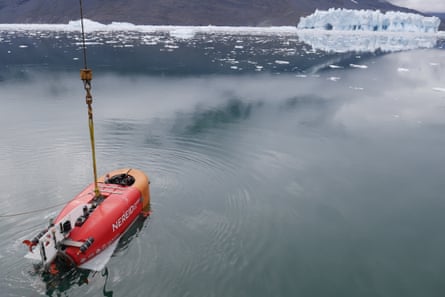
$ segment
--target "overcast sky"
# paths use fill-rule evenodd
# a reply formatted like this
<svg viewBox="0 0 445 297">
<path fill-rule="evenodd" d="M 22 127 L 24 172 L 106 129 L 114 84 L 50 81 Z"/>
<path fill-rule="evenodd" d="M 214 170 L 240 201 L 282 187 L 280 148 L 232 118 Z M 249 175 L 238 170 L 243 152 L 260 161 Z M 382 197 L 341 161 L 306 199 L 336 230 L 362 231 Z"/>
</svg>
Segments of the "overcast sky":
<svg viewBox="0 0 445 297">
<path fill-rule="evenodd" d="M 445 12 L 445 0 L 387 0 L 390 2 L 397 5 L 414 9 L 425 12 Z"/>
</svg>

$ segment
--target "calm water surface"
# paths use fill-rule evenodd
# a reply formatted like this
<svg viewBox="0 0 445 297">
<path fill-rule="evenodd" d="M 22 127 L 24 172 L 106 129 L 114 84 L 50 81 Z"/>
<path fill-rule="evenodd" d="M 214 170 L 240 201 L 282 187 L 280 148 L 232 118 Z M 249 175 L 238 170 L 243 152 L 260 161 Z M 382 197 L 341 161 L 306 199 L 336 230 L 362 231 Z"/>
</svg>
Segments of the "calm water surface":
<svg viewBox="0 0 445 297">
<path fill-rule="evenodd" d="M 48 281 L 36 273 L 32 263 L 23 258 L 27 250 L 21 241 L 35 235 L 62 206 L 92 181 L 86 105 L 78 70 L 81 66 L 78 37 L 67 33 L 41 32 L 1 32 L 0 37 L 0 140 L 0 210 L 0 289 L 2 296 L 382 296 L 444 296 L 445 238 L 445 197 L 445 53 L 441 39 L 434 47 L 388 53 L 381 50 L 367 52 L 349 51 L 338 53 L 313 48 L 293 36 L 199 35 L 187 39 L 173 38 L 167 34 L 108 33 L 94 35 L 89 46 L 89 66 L 95 70 L 93 89 L 98 166 L 100 175 L 120 167 L 140 168 L 150 176 L 153 214 L 149 219 L 138 224 L 121 244 L 103 272 L 76 271 L 60 279 Z M 29 215 L 13 215 L 46 208 Z"/>
</svg>

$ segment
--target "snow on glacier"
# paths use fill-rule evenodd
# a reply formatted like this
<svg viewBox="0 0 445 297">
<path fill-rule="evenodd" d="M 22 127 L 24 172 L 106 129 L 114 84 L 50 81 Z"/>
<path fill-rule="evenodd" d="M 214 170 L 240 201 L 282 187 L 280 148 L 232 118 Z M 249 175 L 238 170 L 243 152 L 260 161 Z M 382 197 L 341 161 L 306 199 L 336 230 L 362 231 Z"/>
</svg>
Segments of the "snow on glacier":
<svg viewBox="0 0 445 297">
<path fill-rule="evenodd" d="M 434 33 L 436 33 L 440 24 L 440 19 L 436 17 L 425 17 L 419 14 L 409 13 L 405 13 L 397 11 L 390 11 L 383 13 L 378 10 L 359 10 L 330 8 L 328 11 L 317 10 L 312 14 L 305 17 L 301 17 L 297 27 L 299 29 L 319 29 L 330 30 L 353 31 L 376 31 L 399 32 Z"/>
</svg>

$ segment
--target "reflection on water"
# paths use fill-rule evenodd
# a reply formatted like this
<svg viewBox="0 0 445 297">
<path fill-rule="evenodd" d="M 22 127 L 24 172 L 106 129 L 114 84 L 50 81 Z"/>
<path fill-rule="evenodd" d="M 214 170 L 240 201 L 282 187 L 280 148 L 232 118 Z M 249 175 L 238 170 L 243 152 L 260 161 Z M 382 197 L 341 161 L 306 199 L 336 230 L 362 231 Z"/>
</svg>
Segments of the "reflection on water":
<svg viewBox="0 0 445 297">
<path fill-rule="evenodd" d="M 61 260 L 56 267 L 51 269 L 51 271 L 58 271 L 55 273 L 47 271 L 49 270 L 44 270 L 41 263 L 34 263 L 31 271 L 28 271 L 28 276 L 36 280 L 35 285 L 43 291 L 44 291 L 47 296 L 60 296 L 68 292 L 73 289 L 84 286 L 88 286 L 90 282 L 94 282 L 96 284 L 101 284 L 103 296 L 109 297 L 113 296 L 113 291 L 106 288 L 109 281 L 109 270 L 107 266 L 100 272 L 91 271 L 74 267 L 69 263 Z M 133 239 L 138 236 L 138 234 L 147 222 L 145 218 L 141 216 L 137 219 L 126 233 L 122 236 L 114 253 L 113 257 L 117 257 L 124 256 L 126 250 Z"/>
<path fill-rule="evenodd" d="M 443 296 L 441 276 L 445 262 L 443 231 L 445 203 L 442 198 L 445 170 L 444 145 L 444 50 L 426 49 L 385 54 L 325 54 L 317 50 L 307 54 L 301 48 L 287 59 L 289 64 L 274 63 L 285 60 L 281 54 L 275 57 L 285 39 L 279 38 L 268 54 L 255 61 L 260 65 L 278 65 L 290 71 L 256 71 L 254 67 L 240 75 L 222 65 L 222 74 L 210 75 L 200 70 L 194 75 L 155 75 L 152 70 L 141 71 L 149 62 L 141 61 L 135 72 L 121 72 L 123 63 L 117 66 L 118 74 L 101 66 L 93 81 L 98 168 L 100 172 L 127 166 L 143 169 L 151 178 L 153 213 L 149 221 L 136 227 L 110 261 L 104 274 L 85 273 L 88 283 L 80 282 L 82 273 L 74 273 L 49 290 L 38 275 L 30 274 L 31 264 L 22 258 L 26 251 L 20 242 L 42 228 L 57 210 L 42 211 L 31 216 L 1 217 L 0 256 L 2 263 L 0 287 L 6 296 L 60 295 L 65 296 L 144 296 L 148 294 L 167 296 L 295 296 L 377 296 Z M 18 60 L 7 67 L 25 70 L 25 75 L 0 81 L 1 96 L 0 125 L 12 128 L 0 130 L 4 145 L 0 146 L 0 186 L 4 189 L 0 201 L 1 215 L 36 209 L 35 204 L 55 205 L 73 198 L 91 179 L 91 162 L 84 95 L 77 69 L 40 65 L 29 68 L 19 65 Z M 238 47 L 236 52 L 224 51 L 232 57 L 250 56 Z M 243 47 L 259 40 L 243 40 Z M 227 41 L 228 46 L 242 43 Z M 294 67 L 305 71 L 291 71 Z"/>
<path fill-rule="evenodd" d="M 45 290 L 44 294 L 47 296 L 69 296 L 68 293 L 72 288 L 77 288 L 83 286 L 88 286 L 91 281 L 103 283 L 102 291 L 102 295 L 106 297 L 113 297 L 113 291 L 108 289 L 107 285 L 109 281 L 109 272 L 107 267 L 100 272 L 94 272 L 86 270 L 72 268 L 65 271 L 61 271 L 56 276 L 46 272 L 44 273 L 39 272 L 42 268 L 38 267 L 33 267 L 37 272 L 30 275 L 32 276 L 41 278 L 45 286 Z M 99 296 L 99 292 L 95 293 Z"/>
<path fill-rule="evenodd" d="M 444 35 L 432 34 L 417 35 L 413 34 L 387 34 L 347 32 L 343 33 L 296 30 L 261 34 L 255 31 L 251 34 L 219 32 L 196 32 L 186 38 L 175 33 L 179 28 L 169 30 L 144 32 L 132 31 L 95 31 L 88 34 L 88 47 L 89 63 L 94 66 L 95 73 L 110 72 L 117 72 L 123 75 L 135 74 L 134 73 L 171 76 L 221 74 L 237 75 L 241 74 L 261 72 L 278 74 L 283 73 L 312 74 L 323 64 L 333 60 L 342 60 L 349 55 L 357 52 L 371 56 L 382 53 L 423 48 L 443 48 Z M 34 31 L 9 30 L 0 32 L 0 55 L 3 60 L 3 66 L 0 70 L 0 81 L 13 78 L 26 79 L 30 71 L 48 69 L 63 71 L 78 71 L 82 54 L 80 46 L 80 33 L 68 31 Z M 53 85 L 52 92 L 64 93 L 63 86 Z"/>
<path fill-rule="evenodd" d="M 314 49 L 329 52 L 343 53 L 350 52 L 374 52 L 378 50 L 382 52 L 390 52 L 408 50 L 423 48 L 432 48 L 436 46 L 438 38 L 437 34 L 433 34 L 395 33 L 379 33 L 371 32 L 367 33 L 347 32 L 318 31 L 314 33 L 313 30 L 303 30 L 298 32 L 299 39 L 308 44 Z"/>
<path fill-rule="evenodd" d="M 222 125 L 248 119 L 255 105 L 261 105 L 261 103 L 245 103 L 239 99 L 228 99 L 230 100 L 221 107 L 217 109 L 198 110 L 194 112 L 191 116 L 193 123 L 188 123 L 185 127 L 181 127 L 180 129 L 184 128 L 190 133 L 195 133 L 200 132 L 204 130 L 210 130 Z M 176 125 L 184 126 L 184 123 L 178 123 Z"/>
</svg>

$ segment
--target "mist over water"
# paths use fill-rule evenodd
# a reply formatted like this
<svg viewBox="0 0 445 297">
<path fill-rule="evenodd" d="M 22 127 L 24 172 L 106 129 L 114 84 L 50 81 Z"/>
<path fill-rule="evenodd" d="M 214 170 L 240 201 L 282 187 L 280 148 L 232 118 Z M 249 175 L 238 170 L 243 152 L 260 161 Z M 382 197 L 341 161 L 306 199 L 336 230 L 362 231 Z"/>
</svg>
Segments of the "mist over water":
<svg viewBox="0 0 445 297">
<path fill-rule="evenodd" d="M 59 207 L 23 216 L 1 217 L 0 288 L 5 296 L 110 296 L 204 296 L 443 296 L 442 279 L 445 266 L 443 228 L 445 159 L 444 154 L 445 53 L 441 47 L 389 53 L 375 52 L 328 53 L 287 37 L 204 36 L 197 39 L 179 40 L 167 59 L 164 42 L 152 47 L 143 45 L 116 49 L 106 42 L 116 38 L 104 38 L 102 44 L 90 47 L 91 67 L 96 70 L 92 90 L 99 174 L 121 167 L 140 168 L 150 176 L 153 214 L 148 220 L 136 225 L 102 273 L 83 272 L 49 284 L 34 272 L 33 265 L 23 257 L 27 249 L 20 242 L 35 235 L 59 211 Z M 78 75 L 78 47 L 69 42 L 53 49 L 45 62 L 28 65 L 13 54 L 23 49 L 27 56 L 38 56 L 48 39 L 25 36 L 0 45 L 0 57 L 6 61 L 2 69 L 0 122 L 5 129 L 0 130 L 0 158 L 1 214 L 14 214 L 67 202 L 91 182 L 92 176 L 85 96 Z M 155 63 L 170 62 L 161 72 Z M 26 42 L 39 46 L 18 47 Z M 212 39 L 213 49 L 207 48 Z"/>
</svg>

